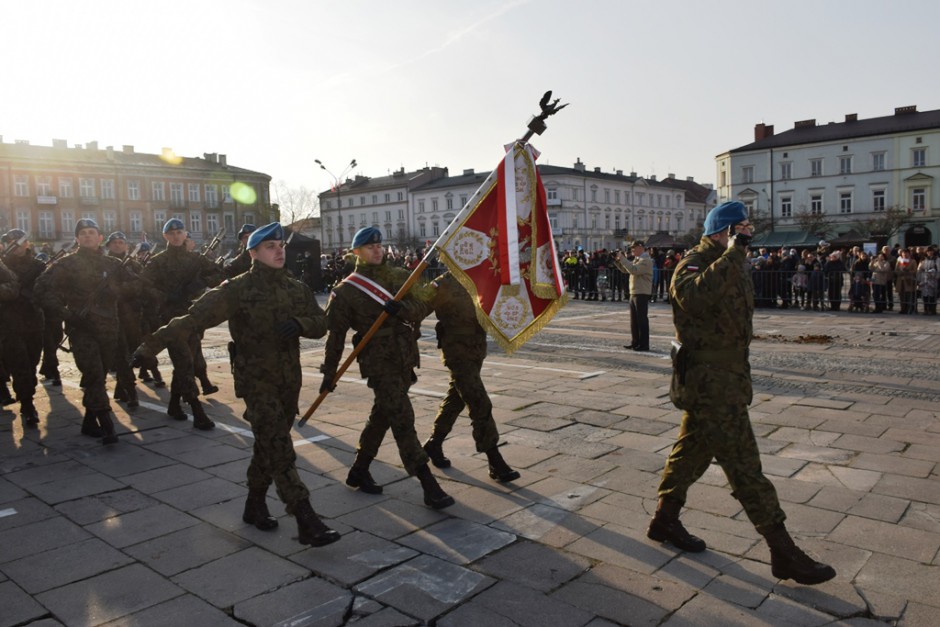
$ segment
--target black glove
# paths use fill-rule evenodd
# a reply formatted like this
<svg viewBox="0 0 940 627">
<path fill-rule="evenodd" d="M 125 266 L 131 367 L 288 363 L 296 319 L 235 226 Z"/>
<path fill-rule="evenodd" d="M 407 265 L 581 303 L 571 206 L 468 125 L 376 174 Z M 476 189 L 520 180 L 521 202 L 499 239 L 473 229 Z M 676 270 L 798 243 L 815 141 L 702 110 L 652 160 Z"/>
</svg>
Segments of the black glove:
<svg viewBox="0 0 940 627">
<path fill-rule="evenodd" d="M 737 232 L 734 225 L 729 226 L 729 247 L 732 245 L 744 249 L 748 249 L 753 237 L 751 234 L 742 232 Z"/>
<path fill-rule="evenodd" d="M 299 322 L 293 318 L 288 319 L 277 323 L 275 323 L 275 331 L 280 338 L 286 340 L 291 340 L 298 337 L 302 330 L 302 328 Z"/>
<path fill-rule="evenodd" d="M 383 307 L 384 311 L 390 315 L 393 316 L 397 315 L 402 309 L 402 305 L 399 301 L 393 300 L 388 300 Z"/>
<path fill-rule="evenodd" d="M 322 394 L 327 391 L 331 392 L 335 391 L 336 387 L 333 383 L 333 379 L 335 378 L 335 373 L 325 373 L 323 380 L 318 391 Z"/>
<path fill-rule="evenodd" d="M 130 361 L 131 368 L 143 368 L 152 369 L 158 366 L 157 358 L 151 354 L 145 347 L 138 347 L 133 354 Z"/>
</svg>

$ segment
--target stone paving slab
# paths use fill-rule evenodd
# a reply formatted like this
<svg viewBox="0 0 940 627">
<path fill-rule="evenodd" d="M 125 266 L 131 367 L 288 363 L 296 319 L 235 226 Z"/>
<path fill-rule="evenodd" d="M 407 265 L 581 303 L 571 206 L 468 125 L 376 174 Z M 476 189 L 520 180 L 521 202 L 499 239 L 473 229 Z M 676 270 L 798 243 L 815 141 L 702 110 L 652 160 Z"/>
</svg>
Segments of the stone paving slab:
<svg viewBox="0 0 940 627">
<path fill-rule="evenodd" d="M 234 616 L 241 621 L 254 625 L 296 625 L 324 627 L 339 626 L 345 624 L 345 617 L 353 601 L 353 596 L 350 591 L 321 579 L 307 579 L 234 605 Z"/>
</svg>

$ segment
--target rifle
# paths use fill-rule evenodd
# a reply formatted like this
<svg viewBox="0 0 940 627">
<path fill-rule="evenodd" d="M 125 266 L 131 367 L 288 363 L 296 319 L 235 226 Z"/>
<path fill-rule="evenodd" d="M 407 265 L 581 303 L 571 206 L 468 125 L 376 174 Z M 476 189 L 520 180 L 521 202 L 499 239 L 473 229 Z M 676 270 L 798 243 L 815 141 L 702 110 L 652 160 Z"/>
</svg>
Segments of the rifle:
<svg viewBox="0 0 940 627">
<path fill-rule="evenodd" d="M 50 265 L 59 259 L 63 257 L 77 248 L 78 245 L 77 242 L 70 246 L 64 245 L 55 253 L 48 259 L 47 265 Z"/>
<path fill-rule="evenodd" d="M 232 256 L 233 251 L 230 249 L 224 256 L 220 256 L 215 259 L 215 264 L 221 267 L 225 267 L 226 263 Z"/>
<path fill-rule="evenodd" d="M 207 256 L 209 252 L 214 251 L 220 244 L 225 235 L 225 228 L 223 227 L 208 244 L 201 254 L 203 257 Z"/>
<path fill-rule="evenodd" d="M 28 239 L 28 234 L 24 234 L 24 235 L 15 241 L 11 243 L 9 247 L 4 250 L 2 254 L 2 259 L 7 257 L 23 245 Z"/>
</svg>

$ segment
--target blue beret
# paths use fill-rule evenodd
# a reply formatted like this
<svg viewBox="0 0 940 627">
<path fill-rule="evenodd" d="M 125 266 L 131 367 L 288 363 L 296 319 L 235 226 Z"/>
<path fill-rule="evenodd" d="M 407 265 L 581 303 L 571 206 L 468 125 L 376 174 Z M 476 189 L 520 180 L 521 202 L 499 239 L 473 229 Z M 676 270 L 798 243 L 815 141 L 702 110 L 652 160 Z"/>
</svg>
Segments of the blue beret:
<svg viewBox="0 0 940 627">
<path fill-rule="evenodd" d="M 254 224 L 246 223 L 241 226 L 241 227 L 237 235 L 238 240 L 243 236 L 251 233 L 256 230 L 256 226 Z"/>
<path fill-rule="evenodd" d="M 139 252 L 145 252 L 150 251 L 152 247 L 150 243 L 148 242 L 142 242 L 140 245 Z"/>
<path fill-rule="evenodd" d="M 740 223 L 748 218 L 747 211 L 745 205 L 739 201 L 727 201 L 712 209 L 706 217 L 704 224 L 704 235 L 711 235 L 727 229 L 731 226 Z"/>
<path fill-rule="evenodd" d="M 181 219 L 176 218 L 172 218 L 166 222 L 163 228 L 163 233 L 166 233 L 171 230 L 185 230 L 185 226 Z"/>
<path fill-rule="evenodd" d="M 122 240 L 126 241 L 127 239 L 126 235 L 122 232 L 116 231 L 110 234 L 107 239 L 106 244 L 116 240 Z"/>
<path fill-rule="evenodd" d="M 75 227 L 75 235 L 77 236 L 80 230 L 87 228 L 95 228 L 100 234 L 100 229 L 98 225 L 95 220 L 88 218 L 82 218 L 77 221 Z"/>
<path fill-rule="evenodd" d="M 247 247 L 249 250 L 254 248 L 264 241 L 271 240 L 284 240 L 284 230 L 280 223 L 273 222 L 269 224 L 258 228 L 253 231 L 249 237 Z"/>
<path fill-rule="evenodd" d="M 382 235 L 380 229 L 370 226 L 369 227 L 365 227 L 356 232 L 353 238 L 351 246 L 353 249 L 358 248 L 367 244 L 374 244 L 382 242 Z"/>
</svg>

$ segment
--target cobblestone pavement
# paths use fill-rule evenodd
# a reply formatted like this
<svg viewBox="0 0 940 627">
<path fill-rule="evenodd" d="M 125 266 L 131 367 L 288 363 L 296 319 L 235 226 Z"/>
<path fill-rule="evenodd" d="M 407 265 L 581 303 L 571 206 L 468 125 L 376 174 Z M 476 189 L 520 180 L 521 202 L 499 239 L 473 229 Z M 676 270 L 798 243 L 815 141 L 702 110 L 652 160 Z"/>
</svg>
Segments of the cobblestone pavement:
<svg viewBox="0 0 940 627">
<path fill-rule="evenodd" d="M 439 513 L 423 506 L 418 482 L 406 475 L 389 436 L 372 470 L 386 492 L 376 497 L 349 490 L 343 483 L 371 399 L 354 366 L 306 427 L 293 431 L 302 476 L 312 490 L 312 504 L 344 537 L 326 548 L 307 548 L 295 542 L 296 527 L 271 492 L 268 505 L 282 523 L 274 532 L 261 532 L 240 522 L 252 438 L 233 390 L 223 349 L 228 334 L 220 327 L 205 335 L 212 379 L 223 389 L 208 399 L 208 411 L 220 427 L 206 434 L 165 416 L 168 393 L 141 384 L 143 406 L 129 411 L 116 404 L 120 442 L 110 448 L 78 435 L 81 414 L 77 372 L 63 363 L 64 387 L 38 391 L 42 426 L 25 432 L 17 415 L 0 416 L 0 625 L 70 625 L 509 625 L 936 625 L 940 614 L 940 421 L 937 414 L 939 325 L 935 317 L 758 310 L 752 354 L 756 391 L 751 413 L 767 473 L 777 486 L 797 542 L 839 571 L 836 580 L 810 588 L 772 578 L 768 551 L 731 495 L 722 472 L 714 466 L 692 490 L 683 521 L 711 547 L 704 554 L 690 555 L 645 539 L 659 473 L 677 430 L 680 414 L 668 403 L 668 341 L 672 333 L 670 309 L 660 302 L 651 306 L 652 352 L 634 353 L 621 348 L 630 334 L 626 304 L 572 301 L 543 333 L 510 358 L 494 349 L 484 368 L 507 460 L 522 472 L 521 480 L 504 486 L 488 479 L 485 458 L 475 452 L 465 416 L 444 447 L 454 467 L 434 472 L 458 504 Z M 422 366 L 413 393 L 419 435 L 426 436 L 447 383 L 427 322 L 422 342 Z M 303 407 L 316 398 L 323 341 L 305 341 Z M 824 343 L 805 343 L 808 336 L 829 336 Z"/>
</svg>

